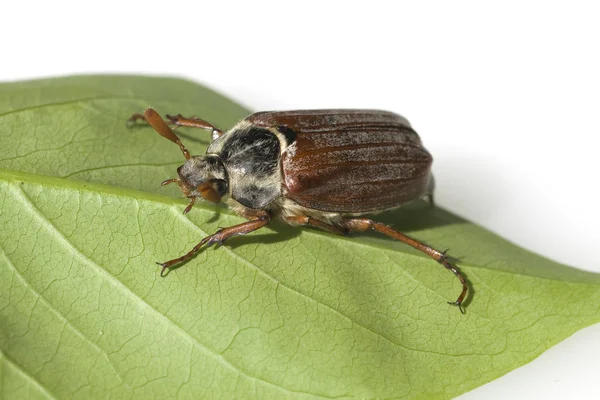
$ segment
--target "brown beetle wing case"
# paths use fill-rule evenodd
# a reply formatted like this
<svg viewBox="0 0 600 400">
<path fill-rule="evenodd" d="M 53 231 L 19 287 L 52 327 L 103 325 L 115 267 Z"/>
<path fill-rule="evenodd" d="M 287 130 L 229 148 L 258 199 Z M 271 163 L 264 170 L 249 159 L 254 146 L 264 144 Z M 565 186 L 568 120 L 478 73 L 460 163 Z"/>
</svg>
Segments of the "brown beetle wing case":
<svg viewBox="0 0 600 400">
<path fill-rule="evenodd" d="M 396 207 L 427 194 L 428 189 L 432 157 L 422 145 L 419 137 L 412 129 L 407 120 L 400 116 L 389 112 L 370 110 L 307 110 L 305 111 L 263 112 L 251 115 L 247 120 L 259 126 L 276 128 L 285 135 L 289 145 L 282 154 L 282 171 L 288 198 L 307 208 L 331 212 L 363 213 Z"/>
</svg>

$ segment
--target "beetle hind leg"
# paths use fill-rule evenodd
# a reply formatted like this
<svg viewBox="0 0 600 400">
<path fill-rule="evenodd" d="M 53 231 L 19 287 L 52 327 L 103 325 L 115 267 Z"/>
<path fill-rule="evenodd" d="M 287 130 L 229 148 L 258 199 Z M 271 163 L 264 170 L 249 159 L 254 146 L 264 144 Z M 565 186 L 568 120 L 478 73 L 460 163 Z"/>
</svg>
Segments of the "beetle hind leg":
<svg viewBox="0 0 600 400">
<path fill-rule="evenodd" d="M 447 261 L 446 251 L 441 252 L 386 225 L 369 219 L 361 218 L 353 218 L 342 221 L 341 225 L 345 227 L 350 231 L 363 232 L 369 230 L 374 230 L 394 239 L 398 240 L 409 245 L 418 250 L 428 255 L 441 264 L 447 269 L 451 271 L 459 280 L 462 285 L 462 290 L 456 301 L 447 303 L 457 306 L 462 313 L 465 313 L 462 304 L 468 292 L 468 286 L 464 277 L 457 268 Z"/>
<path fill-rule="evenodd" d="M 435 207 L 435 203 L 434 194 L 432 193 L 430 193 L 426 195 L 426 198 L 429 203 L 430 207 L 434 208 Z"/>
</svg>

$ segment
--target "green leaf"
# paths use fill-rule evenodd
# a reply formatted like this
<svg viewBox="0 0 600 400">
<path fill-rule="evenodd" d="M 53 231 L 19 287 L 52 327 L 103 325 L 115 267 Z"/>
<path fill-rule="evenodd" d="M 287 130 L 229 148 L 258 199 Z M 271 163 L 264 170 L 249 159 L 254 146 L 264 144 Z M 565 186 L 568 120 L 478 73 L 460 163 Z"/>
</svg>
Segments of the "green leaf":
<svg viewBox="0 0 600 400">
<path fill-rule="evenodd" d="M 239 223 L 241 219 L 224 209 L 200 203 L 186 217 L 182 213 L 185 203 L 175 189 L 158 186 L 184 161 L 178 147 L 147 128 L 125 129 L 125 119 L 151 105 L 161 112 L 197 115 L 226 129 L 248 111 L 196 84 L 177 79 L 124 76 L 77 77 L 0 84 L 0 317 L 0 398 L 136 398 L 177 396 L 184 398 L 307 397 L 450 398 L 496 378 L 529 361 L 574 332 L 599 320 L 600 276 L 563 266 L 525 251 L 454 215 L 419 203 L 376 217 L 440 249 L 450 248 L 473 288 L 465 316 L 447 304 L 460 293 L 459 281 L 432 260 L 399 243 L 372 235 L 344 238 L 312 230 L 275 226 L 207 250 L 161 279 L 156 263 L 179 256 L 218 227 Z M 206 132 L 180 129 L 179 134 L 193 153 L 200 153 L 210 141 Z"/>
</svg>

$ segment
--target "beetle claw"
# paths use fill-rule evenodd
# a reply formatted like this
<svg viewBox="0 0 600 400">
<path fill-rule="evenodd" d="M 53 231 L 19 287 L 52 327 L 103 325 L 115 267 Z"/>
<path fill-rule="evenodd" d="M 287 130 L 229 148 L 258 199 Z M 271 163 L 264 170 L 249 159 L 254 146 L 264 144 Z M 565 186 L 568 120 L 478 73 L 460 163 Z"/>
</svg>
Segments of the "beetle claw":
<svg viewBox="0 0 600 400">
<path fill-rule="evenodd" d="M 144 117 L 142 114 L 136 113 L 135 112 L 126 122 L 126 126 L 129 130 L 137 125 L 137 120 L 141 119 L 142 121 L 146 122 Z"/>
<path fill-rule="evenodd" d="M 168 270 L 169 267 L 168 267 L 167 263 L 164 263 L 156 262 L 156 264 L 161 266 L 162 267 L 160 275 L 161 277 L 165 277 L 166 276 L 165 271 Z"/>
<path fill-rule="evenodd" d="M 171 125 L 175 125 L 170 128 L 174 129 L 181 125 L 179 122 L 180 120 L 187 119 L 180 114 L 175 115 L 177 116 L 171 116 L 173 115 L 165 114 L 166 118 L 169 120 L 168 124 Z M 194 118 L 189 118 L 192 119 Z"/>
<path fill-rule="evenodd" d="M 205 243 L 206 247 L 210 247 L 216 244 L 222 245 L 223 241 L 217 239 L 213 236 L 211 236 Z"/>
<path fill-rule="evenodd" d="M 212 235 L 206 237 L 201 241 L 201 245 L 208 247 L 210 247 L 216 244 L 222 245 L 224 243 L 224 239 L 221 239 L 221 235 L 220 235 L 222 230 L 218 230 L 217 232 Z"/>
<path fill-rule="evenodd" d="M 438 262 L 442 263 L 440 262 L 446 261 L 448 257 L 447 254 L 450 249 L 446 249 L 445 251 L 441 252 L 441 256 L 439 260 L 438 261 Z M 453 302 L 452 304 L 454 304 Z"/>
<path fill-rule="evenodd" d="M 457 301 L 453 302 L 448 302 L 448 304 L 453 305 L 458 307 L 460 311 L 464 316 L 465 312 L 465 311 L 463 307 L 462 308 L 462 303 L 461 303 Z"/>
</svg>

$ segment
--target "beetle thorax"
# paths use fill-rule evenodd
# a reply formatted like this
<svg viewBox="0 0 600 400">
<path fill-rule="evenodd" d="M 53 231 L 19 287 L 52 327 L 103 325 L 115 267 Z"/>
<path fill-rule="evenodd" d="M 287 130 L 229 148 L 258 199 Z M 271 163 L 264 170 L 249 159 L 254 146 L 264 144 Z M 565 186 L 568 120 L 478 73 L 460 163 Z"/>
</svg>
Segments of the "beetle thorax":
<svg viewBox="0 0 600 400">
<path fill-rule="evenodd" d="M 244 120 L 218 139 L 212 142 L 207 151 L 209 155 L 213 154 L 220 159 L 225 167 L 230 187 L 230 197 L 246 208 L 264 210 L 269 208 L 271 203 L 281 195 L 281 180 L 280 159 L 281 145 L 277 134 L 271 129 L 254 126 Z"/>
</svg>

